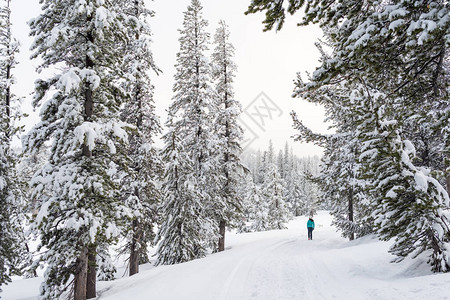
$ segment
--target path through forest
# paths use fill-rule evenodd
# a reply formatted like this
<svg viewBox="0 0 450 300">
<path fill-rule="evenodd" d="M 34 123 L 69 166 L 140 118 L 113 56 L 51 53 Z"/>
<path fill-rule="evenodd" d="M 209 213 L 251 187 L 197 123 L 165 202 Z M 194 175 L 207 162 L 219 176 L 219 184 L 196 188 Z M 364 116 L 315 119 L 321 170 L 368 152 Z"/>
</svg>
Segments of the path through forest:
<svg viewBox="0 0 450 300">
<path fill-rule="evenodd" d="M 375 299 L 379 300 L 390 299 L 449 299 L 450 274 L 429 274 L 426 265 L 409 261 L 399 264 L 388 263 L 392 257 L 388 252 L 389 243 L 377 241 L 373 236 L 350 242 L 340 236 L 331 225 L 331 216 L 326 212 L 321 212 L 315 217 L 316 225 L 313 241 L 307 241 L 306 217 L 299 217 L 290 222 L 287 230 L 240 234 L 227 233 L 227 247 L 225 252 L 213 254 L 205 258 L 178 265 L 153 267 L 149 265 L 143 266 L 139 274 L 109 282 L 99 282 L 98 287 L 99 295 L 97 299 L 106 300 L 239 300 L 284 300 Z M 38 293 L 36 279 L 15 281 L 5 289 L 3 299 L 36 299 Z M 26 287 L 35 289 L 30 298 L 23 293 Z M 22 292 L 21 297 L 12 298 L 4 297 L 14 295 L 14 289 Z"/>
<path fill-rule="evenodd" d="M 321 212 L 315 217 L 316 227 L 313 241 L 307 240 L 306 223 L 307 218 L 299 217 L 290 222 L 288 230 L 243 234 L 228 234 L 227 241 L 230 246 L 222 253 L 214 254 L 202 259 L 179 265 L 159 267 L 145 271 L 133 278 L 125 278 L 114 284 L 105 284 L 100 299 L 111 300 L 127 299 L 196 300 L 242 300 L 347 299 L 445 299 L 450 281 L 449 274 L 421 276 L 414 275 L 409 266 L 389 263 L 391 257 L 387 252 L 390 243 L 380 242 L 371 236 L 358 241 L 350 242 L 342 238 L 331 225 L 331 216 L 326 212 Z"/>
</svg>

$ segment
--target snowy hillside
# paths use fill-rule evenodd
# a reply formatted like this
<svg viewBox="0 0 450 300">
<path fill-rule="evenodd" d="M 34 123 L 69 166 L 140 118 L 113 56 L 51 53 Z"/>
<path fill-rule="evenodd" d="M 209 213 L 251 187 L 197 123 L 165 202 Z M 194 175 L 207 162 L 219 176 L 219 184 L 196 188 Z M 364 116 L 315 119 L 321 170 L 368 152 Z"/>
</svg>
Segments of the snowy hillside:
<svg viewBox="0 0 450 300">
<path fill-rule="evenodd" d="M 340 237 L 330 225 L 331 217 L 327 212 L 321 212 L 315 217 L 316 225 L 314 240 L 308 241 L 306 237 L 306 218 L 300 217 L 290 222 L 288 230 L 228 235 L 228 248 L 225 252 L 211 255 L 205 258 L 178 265 L 156 267 L 144 266 L 140 274 L 110 282 L 100 282 L 98 287 L 99 295 L 97 299 L 108 300 L 142 299 L 171 300 L 233 300 L 316 299 L 449 299 L 450 274 L 430 274 L 425 265 L 419 265 L 406 261 L 400 264 L 389 264 L 391 257 L 387 252 L 389 244 L 369 237 L 351 243 Z M 41 278 L 15 281 L 5 288 L 1 298 L 10 300 L 27 299 L 36 299 Z"/>
</svg>

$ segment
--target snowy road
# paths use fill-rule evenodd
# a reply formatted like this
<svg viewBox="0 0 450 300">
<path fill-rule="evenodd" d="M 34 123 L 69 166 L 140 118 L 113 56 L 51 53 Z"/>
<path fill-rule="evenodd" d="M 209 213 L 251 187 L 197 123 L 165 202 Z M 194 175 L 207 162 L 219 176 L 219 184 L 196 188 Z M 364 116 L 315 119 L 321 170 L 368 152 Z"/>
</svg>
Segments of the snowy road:
<svg viewBox="0 0 450 300">
<path fill-rule="evenodd" d="M 241 234 L 227 234 L 227 251 L 211 255 L 205 258 L 178 265 L 153 267 L 148 265 L 144 266 L 139 274 L 114 281 L 98 283 L 98 299 L 103 300 L 279 300 L 321 300 L 338 299 L 353 300 L 446 299 L 450 299 L 450 274 L 429 274 L 423 264 L 412 264 L 410 260 L 400 264 L 389 264 L 391 257 L 387 252 L 389 244 L 369 237 L 357 241 L 349 242 L 339 236 L 330 225 L 332 219 L 327 213 L 323 212 L 315 217 L 316 225 L 313 241 L 308 241 L 306 235 L 306 218 L 297 218 L 289 224 L 289 230 Z M 37 299 L 39 278 L 15 281 L 5 288 L 2 298 L 10 300 L 23 299 L 31 300 Z"/>
<path fill-rule="evenodd" d="M 132 299 L 155 299 L 168 300 L 173 299 L 198 300 L 202 299 L 227 300 L 235 299 L 240 300 L 247 299 L 251 300 L 296 299 L 333 299 L 332 294 L 328 293 L 327 287 L 329 282 L 334 286 L 336 294 L 349 294 L 341 288 L 342 284 L 339 280 L 339 276 L 335 276 L 318 257 L 317 253 L 324 247 L 323 236 L 330 235 L 329 228 L 324 226 L 320 227 L 316 230 L 318 236 L 312 241 L 308 241 L 306 237 L 306 226 L 302 219 L 292 223 L 289 230 L 235 235 L 229 236 L 231 248 L 222 253 L 214 254 L 206 258 L 175 266 L 163 266 L 149 270 L 131 278 L 125 278 L 114 284 L 104 283 L 103 291 L 98 299 L 112 300 L 117 299 L 126 299 L 132 292 Z M 334 240 L 327 241 L 325 249 L 345 243 L 336 233 L 330 232 L 335 236 Z M 322 284 L 325 276 L 328 284 Z"/>
<path fill-rule="evenodd" d="M 344 299 L 346 300 L 371 299 L 381 300 L 386 299 L 450 299 L 447 295 L 450 287 L 450 274 L 404 277 L 404 266 L 388 262 L 392 258 L 387 252 L 388 244 L 369 238 L 350 243 L 339 236 L 330 225 L 331 219 L 327 213 L 320 213 L 316 218 L 316 228 L 313 241 L 308 241 L 306 234 L 306 218 L 298 218 L 290 223 L 288 230 L 235 235 L 229 234 L 227 243 L 231 246 L 223 253 L 214 254 L 202 259 L 179 265 L 158 267 L 138 274 L 135 278 L 124 278 L 108 287 L 98 299 L 105 300 L 121 300 L 125 299 L 140 300 L 148 299 L 169 300 L 293 300 L 301 299 L 312 300 Z"/>
</svg>

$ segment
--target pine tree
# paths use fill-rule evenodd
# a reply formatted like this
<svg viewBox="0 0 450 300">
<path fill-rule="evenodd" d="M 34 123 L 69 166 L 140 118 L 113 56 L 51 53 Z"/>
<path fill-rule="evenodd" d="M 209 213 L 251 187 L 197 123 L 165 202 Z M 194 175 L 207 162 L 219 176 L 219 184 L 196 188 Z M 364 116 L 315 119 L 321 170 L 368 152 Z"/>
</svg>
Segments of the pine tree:
<svg viewBox="0 0 450 300">
<path fill-rule="evenodd" d="M 139 262 L 148 262 L 147 251 L 147 246 L 152 243 L 155 237 L 154 228 L 157 216 L 157 204 L 160 198 L 160 193 L 157 187 L 156 179 L 162 167 L 157 150 L 153 147 L 153 139 L 160 131 L 159 118 L 155 115 L 152 95 L 153 88 L 148 72 L 152 71 L 159 72 L 153 60 L 153 56 L 150 50 L 150 38 L 151 32 L 146 19 L 154 13 L 146 8 L 143 1 L 133 1 L 123 3 L 124 12 L 127 18 L 129 42 L 124 52 L 124 70 L 126 70 L 124 88 L 130 100 L 122 110 L 122 120 L 135 127 L 129 138 L 127 153 L 132 163 L 127 170 L 128 175 L 122 179 L 123 195 L 126 195 L 126 200 L 133 209 L 134 216 L 132 221 L 130 230 L 126 231 L 128 241 L 125 248 L 130 252 L 129 271 L 130 276 L 139 272 Z"/>
<path fill-rule="evenodd" d="M 284 180 L 285 184 L 285 200 L 290 212 L 294 216 L 299 216 L 303 214 L 303 193 L 301 188 L 302 184 L 303 177 L 298 168 L 299 163 L 299 159 L 294 155 L 292 147 L 289 151 L 289 146 L 286 141 L 283 159 L 284 172 L 285 176 Z"/>
<path fill-rule="evenodd" d="M 251 223 L 249 227 L 249 231 L 264 231 L 269 230 L 269 202 L 265 198 L 261 190 L 260 186 L 252 182 L 250 186 L 248 197 L 250 205 L 250 221 Z"/>
<path fill-rule="evenodd" d="M 252 220 L 254 210 L 255 211 L 253 198 L 254 194 L 254 188 L 255 186 L 252 173 L 247 169 L 248 165 L 245 162 L 245 157 L 243 157 L 242 160 L 246 167 L 246 171 L 239 178 L 238 191 L 242 198 L 242 211 L 238 218 L 233 220 L 232 225 L 235 228 L 237 228 L 237 232 L 242 233 L 251 231 L 250 224 L 250 220 Z"/>
<path fill-rule="evenodd" d="M 21 158 L 17 167 L 17 171 L 20 178 L 23 178 L 23 181 L 29 183 L 33 177 L 33 176 L 38 170 L 42 169 L 47 162 L 50 152 L 50 146 L 44 145 L 39 152 L 30 155 L 30 153 L 22 153 Z M 25 198 L 29 201 L 26 205 L 26 211 L 31 214 L 36 213 L 37 206 L 36 199 L 31 198 L 32 191 L 32 187 L 28 184 L 24 185 L 24 190 Z"/>
<path fill-rule="evenodd" d="M 215 48 L 212 57 L 213 80 L 215 81 L 218 100 L 218 107 L 216 123 L 216 130 L 219 140 L 219 145 L 217 153 L 220 159 L 220 169 L 224 179 L 223 183 L 220 184 L 219 195 L 214 202 L 214 214 L 216 215 L 219 226 L 219 237 L 218 251 L 223 251 L 225 247 L 225 232 L 226 227 L 234 219 L 239 218 L 242 211 L 242 198 L 239 193 L 238 188 L 239 178 L 242 174 L 243 170 L 243 166 L 240 161 L 240 156 L 242 151 L 240 144 L 243 134 L 243 130 L 236 121 L 242 110 L 239 102 L 234 99 L 233 82 L 234 74 L 236 70 L 236 66 L 233 61 L 234 53 L 234 48 L 229 39 L 230 34 L 227 26 L 224 21 L 220 21 L 214 37 Z"/>
<path fill-rule="evenodd" d="M 289 186 L 288 186 L 290 198 L 289 202 L 290 208 L 291 213 L 295 216 L 309 215 L 306 210 L 307 206 L 307 200 L 304 192 L 304 188 L 307 182 L 304 177 L 304 176 L 299 169 L 297 162 L 291 173 L 292 178 L 289 182 Z"/>
<path fill-rule="evenodd" d="M 131 217 L 129 207 L 120 201 L 118 174 L 127 160 L 121 145 L 127 138 L 127 124 L 120 121 L 119 109 L 126 99 L 120 85 L 123 77 L 122 64 L 122 52 L 128 41 L 127 27 L 119 2 L 58 0 L 43 0 L 41 14 L 30 22 L 31 35 L 35 37 L 32 59 L 39 57 L 43 60 L 37 71 L 58 66 L 59 73 L 50 78 L 37 80 L 33 104 L 35 108 L 41 105 L 41 122 L 34 127 L 24 140 L 24 146 L 33 156 L 46 141 L 53 141 L 48 163 L 31 179 L 34 186 L 33 197 L 38 198 L 39 211 L 34 221 L 33 229 L 41 236 L 40 250 L 45 250 L 39 260 L 48 264 L 41 290 L 41 299 L 53 299 L 72 294 L 75 300 L 95 297 L 96 265 L 96 249 L 111 244 L 119 234 L 123 221 Z M 44 103 L 45 95 L 51 96 Z"/>
<path fill-rule="evenodd" d="M 272 141 L 270 141 L 268 150 L 265 154 L 265 164 L 262 183 L 260 186 L 262 197 L 268 208 L 267 213 L 267 225 L 266 230 L 275 229 L 283 229 L 287 227 L 285 225 L 291 217 L 284 199 L 284 183 L 280 175 L 276 164 L 273 145 Z"/>
<path fill-rule="evenodd" d="M 165 170 L 162 191 L 164 198 L 161 209 L 162 222 L 158 231 L 158 240 L 161 240 L 157 250 L 157 265 L 164 264 L 176 264 L 192 260 L 205 255 L 206 251 L 202 233 L 205 220 L 202 217 L 204 216 L 202 199 L 198 189 L 199 189 L 194 172 L 194 163 L 188 155 L 187 149 L 184 149 L 184 144 L 181 138 L 181 132 L 183 125 L 181 122 L 175 123 L 174 118 L 169 110 L 169 115 L 166 125 L 169 130 L 163 137 L 165 146 L 161 153 L 163 161 L 165 162 Z"/>
<path fill-rule="evenodd" d="M 411 142 L 401 138 L 402 127 L 398 120 L 386 120 L 385 109 L 386 104 L 380 104 L 384 94 L 365 91 L 360 92 L 362 101 L 361 110 L 366 119 L 358 128 L 364 144 L 360 158 L 363 165 L 363 178 L 367 180 L 366 190 L 371 194 L 371 205 L 374 210 L 372 214 L 377 231 L 380 237 L 385 240 L 394 239 L 395 241 L 389 251 L 398 257 L 394 261 L 401 261 L 408 256 L 415 258 L 420 256 L 425 258 L 435 272 L 448 272 L 450 265 L 449 255 L 447 250 L 450 244 L 448 237 L 450 220 L 442 208 L 448 207 L 449 199 L 444 189 L 437 180 L 430 176 L 430 169 L 423 167 L 417 167 L 413 165 L 412 160 L 416 154 L 415 149 Z"/>
<path fill-rule="evenodd" d="M 275 229 L 285 229 L 286 225 L 289 220 L 290 216 L 287 206 L 284 200 L 284 194 L 283 181 L 280 176 L 274 162 L 269 162 L 268 168 L 267 168 L 263 185 L 261 186 L 263 199 L 268 205 L 268 222 L 266 230 Z"/>
<path fill-rule="evenodd" d="M 284 180 L 286 179 L 286 174 L 284 164 L 284 159 L 283 152 L 284 151 L 280 150 L 277 157 L 277 168 L 279 172 L 281 178 Z"/>
<path fill-rule="evenodd" d="M 25 240 L 23 235 L 24 205 L 22 189 L 24 188 L 17 175 L 16 166 L 18 158 L 11 146 L 12 139 L 19 129 L 14 122 L 19 116 L 18 110 L 14 109 L 17 104 L 18 100 L 11 92 L 11 86 L 15 80 L 12 74 L 13 69 L 16 64 L 15 55 L 18 50 L 18 43 L 12 38 L 11 29 L 10 16 L 11 12 L 9 8 L 10 1 L 3 1 L 0 11 L 0 293 L 1 291 L 1 286 L 10 282 L 13 275 L 20 275 L 24 266 L 27 256 Z"/>
<path fill-rule="evenodd" d="M 299 209 L 302 215 L 308 216 L 312 216 L 316 214 L 319 198 L 316 177 L 319 175 L 315 173 L 312 166 L 310 162 L 310 157 L 300 159 L 300 160 L 296 169 L 297 173 L 296 188 L 299 189 L 300 198 L 300 202 Z"/>
<path fill-rule="evenodd" d="M 166 168 L 163 188 L 164 196 L 164 202 L 161 209 L 163 218 L 162 224 L 159 230 L 158 237 L 162 240 L 158 249 L 158 264 L 173 264 L 187 261 L 205 256 L 208 247 L 217 243 L 218 235 L 214 229 L 218 227 L 217 220 L 214 214 L 214 200 L 223 176 L 218 171 L 219 159 L 217 155 L 218 139 L 212 126 L 217 109 L 215 92 L 211 87 L 210 66 L 204 53 L 208 49 L 209 35 L 206 31 L 207 22 L 202 16 L 202 6 L 198 0 L 193 0 L 184 14 L 183 29 L 180 30 L 180 50 L 177 54 L 177 60 L 173 101 L 169 109 L 169 116 L 166 126 L 169 132 L 164 136 L 165 146 L 162 155 Z"/>
</svg>

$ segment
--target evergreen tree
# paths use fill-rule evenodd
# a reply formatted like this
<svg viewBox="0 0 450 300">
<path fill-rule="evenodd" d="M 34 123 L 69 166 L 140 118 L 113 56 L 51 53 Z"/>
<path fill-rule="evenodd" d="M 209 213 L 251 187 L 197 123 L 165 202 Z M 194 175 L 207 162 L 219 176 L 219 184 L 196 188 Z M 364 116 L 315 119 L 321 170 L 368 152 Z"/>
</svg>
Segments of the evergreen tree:
<svg viewBox="0 0 450 300">
<path fill-rule="evenodd" d="M 214 203 L 214 213 L 217 217 L 219 225 L 219 232 L 220 236 L 219 240 L 218 251 L 224 251 L 225 227 L 234 219 L 239 218 L 242 211 L 242 198 L 238 190 L 239 177 L 242 176 L 243 166 L 240 160 L 240 156 L 242 151 L 240 144 L 243 134 L 243 130 L 236 121 L 242 110 L 239 102 L 234 99 L 234 93 L 232 85 L 236 70 L 236 66 L 233 61 L 234 53 L 234 47 L 229 41 L 230 34 L 227 26 L 224 21 L 220 21 L 219 26 L 214 37 L 215 48 L 212 57 L 213 78 L 215 82 L 218 99 L 218 107 L 216 123 L 216 130 L 219 140 L 220 145 L 217 149 L 220 160 L 220 169 L 225 180 L 220 185 L 219 194 Z"/>
<path fill-rule="evenodd" d="M 215 229 L 219 227 L 214 212 L 216 195 L 223 177 L 219 172 L 219 158 L 217 154 L 219 142 L 213 127 L 215 116 L 217 109 L 215 92 L 211 87 L 210 66 L 204 53 L 208 49 L 209 35 L 206 31 L 207 22 L 202 16 L 202 6 L 198 0 L 193 0 L 184 14 L 183 29 L 180 30 L 180 50 L 177 54 L 177 60 L 173 101 L 169 109 L 169 117 L 166 124 L 168 131 L 164 137 L 165 147 L 162 154 L 166 167 L 163 189 L 164 195 L 164 201 L 161 213 L 163 220 L 157 237 L 162 240 L 158 249 L 158 264 L 173 264 L 187 261 L 205 256 L 208 247 L 217 243 L 218 235 Z"/>
<path fill-rule="evenodd" d="M 264 231 L 269 230 L 269 202 L 267 202 L 261 190 L 260 186 L 252 182 L 250 185 L 249 190 L 248 198 L 251 205 L 249 210 L 250 212 L 250 219 L 251 223 L 249 227 L 249 231 Z"/>
<path fill-rule="evenodd" d="M 300 189 L 301 174 L 299 172 L 297 167 L 298 165 L 298 158 L 294 156 L 292 147 L 289 152 L 289 146 L 286 141 L 283 157 L 283 162 L 285 178 L 284 177 L 285 185 L 285 200 L 290 212 L 294 216 L 298 216 L 302 215 L 301 208 L 302 207 L 301 200 L 303 199 L 303 195 Z"/>
<path fill-rule="evenodd" d="M 33 176 L 38 170 L 42 169 L 47 162 L 50 152 L 50 146 L 44 145 L 39 152 L 37 152 L 32 155 L 29 153 L 22 153 L 20 161 L 17 167 L 18 176 L 24 180 L 22 181 L 29 183 L 33 177 Z M 29 202 L 26 203 L 26 211 L 32 214 L 37 212 L 37 205 L 36 200 L 31 197 L 32 192 L 32 188 L 28 183 L 24 187 L 24 191 L 25 197 Z"/>
<path fill-rule="evenodd" d="M 129 42 L 124 52 L 124 70 L 126 70 L 124 88 L 130 100 L 122 110 L 122 120 L 134 126 L 134 130 L 130 135 L 127 150 L 131 163 L 127 170 L 128 175 L 122 179 L 123 194 L 132 208 L 134 216 L 131 222 L 131 229 L 126 231 L 128 241 L 125 248 L 130 252 L 129 271 L 130 276 L 139 272 L 139 263 L 148 262 L 147 251 L 147 246 L 153 242 L 155 237 L 154 227 L 156 222 L 157 204 L 160 198 L 160 194 L 155 182 L 162 167 L 158 153 L 153 146 L 153 137 L 160 132 L 159 120 L 154 111 L 153 97 L 153 87 L 150 80 L 149 71 L 159 72 L 153 60 L 153 56 L 150 50 L 150 38 L 151 32 L 146 19 L 154 14 L 153 12 L 145 8 L 144 1 L 134 1 L 123 2 L 124 13 L 127 18 Z"/>
<path fill-rule="evenodd" d="M 290 210 L 293 215 L 296 216 L 308 215 L 309 216 L 306 209 L 307 205 L 306 198 L 304 192 L 304 187 L 308 182 L 304 180 L 304 175 L 300 172 L 297 166 L 292 170 L 292 180 L 290 180 L 288 188 L 289 190 L 289 194 L 290 198 L 288 203 L 289 203 Z"/>
<path fill-rule="evenodd" d="M 242 200 L 242 211 L 238 218 L 234 219 L 231 225 L 236 228 L 239 233 L 251 231 L 250 224 L 251 226 L 250 220 L 251 221 L 253 217 L 253 213 L 255 210 L 253 198 L 254 196 L 254 188 L 255 186 L 252 173 L 247 169 L 239 178 L 238 188 L 238 192 L 241 196 Z M 241 160 L 245 163 L 245 157 Z"/>
<path fill-rule="evenodd" d="M 284 164 L 284 157 L 283 152 L 284 151 L 280 150 L 277 157 L 277 168 L 279 172 L 281 178 L 284 180 L 286 179 L 286 174 Z"/>
<path fill-rule="evenodd" d="M 11 276 L 21 274 L 27 255 L 25 240 L 23 234 L 23 223 L 24 218 L 23 209 L 24 204 L 22 191 L 24 187 L 19 180 L 16 170 L 16 166 L 18 158 L 11 147 L 11 140 L 18 130 L 14 122 L 19 116 L 18 111 L 13 108 L 17 105 L 18 100 L 11 92 L 11 86 L 15 80 L 12 74 L 13 69 L 16 64 L 15 55 L 18 50 L 18 43 L 12 38 L 11 31 L 9 0 L 2 2 L 0 9 L 0 293 L 1 291 L 1 286 L 11 281 Z"/>
<path fill-rule="evenodd" d="M 181 132 L 184 125 L 180 122 L 175 123 L 169 110 L 169 115 L 166 125 L 169 130 L 163 137 L 165 146 L 161 153 L 165 166 L 164 180 L 162 186 L 162 191 L 164 198 L 161 209 L 162 222 L 158 231 L 158 240 L 161 240 L 157 250 L 157 265 L 162 264 L 176 264 L 192 260 L 205 255 L 206 251 L 202 234 L 204 224 L 205 224 L 202 200 L 194 171 L 194 163 L 188 155 L 188 153 L 181 138 Z"/>
<path fill-rule="evenodd" d="M 265 154 L 265 163 L 263 177 L 260 187 L 262 198 L 261 200 L 265 202 L 267 207 L 267 221 L 265 230 L 276 229 L 284 229 L 286 224 L 290 217 L 284 198 L 284 183 L 280 175 L 276 164 L 273 145 L 272 141 L 270 141 L 268 150 Z"/>
<path fill-rule="evenodd" d="M 287 206 L 284 200 L 284 194 L 283 181 L 280 176 L 274 162 L 269 162 L 269 164 L 265 174 L 265 179 L 261 187 L 261 191 L 264 201 L 268 207 L 267 215 L 268 221 L 267 225 L 266 230 L 275 229 L 285 229 L 286 225 L 289 220 L 290 216 Z"/>
<path fill-rule="evenodd" d="M 448 235 L 450 221 L 443 208 L 448 207 L 449 201 L 447 193 L 437 180 L 430 176 L 430 168 L 413 166 L 412 159 L 416 155 L 414 147 L 410 141 L 401 139 L 401 124 L 395 120 L 387 120 L 384 114 L 385 109 L 380 98 L 386 97 L 383 93 L 376 93 L 368 94 L 368 91 L 361 91 L 360 95 L 363 103 L 361 111 L 367 120 L 361 123 L 358 129 L 364 142 L 360 156 L 363 166 L 363 177 L 367 183 L 366 191 L 370 192 L 375 226 L 380 237 L 385 240 L 394 239 L 395 241 L 389 251 L 398 257 L 394 261 L 401 261 L 408 256 L 415 258 L 420 256 L 425 258 L 435 272 L 449 272 L 450 262 L 448 251 L 450 244 Z"/>
<path fill-rule="evenodd" d="M 96 249 L 111 244 L 119 234 L 124 221 L 131 217 L 130 208 L 120 200 L 118 174 L 127 161 L 120 142 L 127 140 L 127 124 L 119 120 L 119 109 L 126 99 L 120 85 L 123 78 L 123 63 L 122 52 L 128 41 L 127 25 L 119 1 L 105 1 L 43 0 L 41 14 L 30 22 L 31 35 L 35 37 L 32 59 L 39 57 L 43 60 L 37 71 L 56 66 L 59 73 L 50 78 L 37 80 L 33 104 L 35 108 L 41 105 L 41 122 L 34 127 L 24 140 L 24 146 L 33 156 L 46 141 L 52 141 L 51 153 L 47 164 L 31 179 L 34 186 L 33 196 L 38 200 L 39 210 L 32 228 L 41 236 L 40 250 L 45 250 L 40 259 L 48 265 L 41 291 L 41 299 L 53 299 L 72 294 L 75 300 L 95 297 L 96 267 Z M 46 94 L 51 96 L 43 104 Z"/>
</svg>

